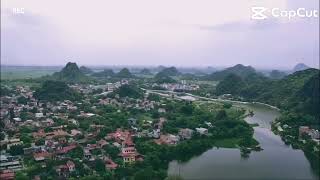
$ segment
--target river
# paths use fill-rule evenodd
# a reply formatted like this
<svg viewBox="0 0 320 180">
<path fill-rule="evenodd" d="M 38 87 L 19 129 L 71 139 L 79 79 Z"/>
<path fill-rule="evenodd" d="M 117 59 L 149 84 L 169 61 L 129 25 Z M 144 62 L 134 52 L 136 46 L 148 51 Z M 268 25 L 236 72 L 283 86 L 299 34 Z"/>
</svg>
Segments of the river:
<svg viewBox="0 0 320 180">
<path fill-rule="evenodd" d="M 258 123 L 259 127 L 254 127 L 254 138 L 258 141 L 264 150 L 259 152 L 251 152 L 250 156 L 245 159 L 241 157 L 239 149 L 218 148 L 212 148 L 201 155 L 193 158 L 184 163 L 178 163 L 177 161 L 173 161 L 169 164 L 168 175 L 180 174 L 185 180 L 207 180 L 216 179 L 220 180 L 227 179 L 244 179 L 249 180 L 253 179 L 280 180 L 288 180 L 301 179 L 305 180 L 318 178 L 312 171 L 310 164 L 301 150 L 294 149 L 290 146 L 284 144 L 280 137 L 272 132 L 270 123 L 279 115 L 279 111 L 273 108 L 264 105 L 256 104 L 236 104 L 235 105 L 244 107 L 253 110 L 254 116 L 244 119 L 249 123 Z"/>
</svg>

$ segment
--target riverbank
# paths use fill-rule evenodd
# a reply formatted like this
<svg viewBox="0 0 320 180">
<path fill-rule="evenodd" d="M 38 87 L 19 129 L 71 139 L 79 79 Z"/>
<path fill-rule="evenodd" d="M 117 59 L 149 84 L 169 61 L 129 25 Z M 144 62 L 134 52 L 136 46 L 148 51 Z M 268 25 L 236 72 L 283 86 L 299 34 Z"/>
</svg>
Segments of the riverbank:
<svg viewBox="0 0 320 180">
<path fill-rule="evenodd" d="M 194 95 L 190 93 L 185 93 L 186 95 L 191 96 L 195 98 L 207 100 L 222 102 L 238 103 L 241 104 L 257 104 L 266 106 L 276 110 L 281 110 L 278 107 L 268 104 L 260 102 L 254 102 L 256 101 L 251 102 L 245 101 L 240 101 L 224 99 L 216 98 L 209 98 L 196 95 Z M 144 90 L 148 92 L 159 94 L 161 94 L 161 92 L 165 93 L 176 94 L 180 94 L 177 92 L 165 90 L 153 90 L 145 89 L 141 88 Z"/>
<path fill-rule="evenodd" d="M 281 180 L 302 179 L 307 179 L 314 180 L 319 179 L 317 175 L 313 173 L 312 168 L 307 158 L 302 150 L 292 148 L 284 143 L 279 136 L 273 133 L 270 128 L 270 123 L 280 115 L 279 111 L 265 106 L 247 104 L 243 104 L 244 108 L 250 109 L 254 111 L 254 116 L 249 116 L 245 119 L 247 122 L 259 124 L 259 127 L 254 127 L 254 137 L 259 143 L 263 150 L 259 152 L 252 151 L 249 157 L 242 157 L 239 148 L 213 148 L 205 152 L 199 156 L 194 157 L 188 161 L 183 163 L 175 161 L 172 161 L 169 166 L 168 173 L 170 175 L 180 174 L 185 180 L 198 179 L 212 179 L 213 177 L 216 179 L 277 179 Z"/>
</svg>

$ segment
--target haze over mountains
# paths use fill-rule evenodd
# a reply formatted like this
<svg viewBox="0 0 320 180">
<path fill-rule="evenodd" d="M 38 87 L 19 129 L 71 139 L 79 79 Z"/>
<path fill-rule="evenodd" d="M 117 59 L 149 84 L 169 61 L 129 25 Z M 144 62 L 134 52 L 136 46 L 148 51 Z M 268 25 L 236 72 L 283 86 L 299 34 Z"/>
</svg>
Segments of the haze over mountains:
<svg viewBox="0 0 320 180">
<path fill-rule="evenodd" d="M 219 95 L 226 94 L 230 94 L 242 97 L 248 100 L 263 102 L 284 108 L 293 108 L 299 111 L 307 112 L 313 115 L 317 115 L 319 112 L 317 111 L 319 104 L 317 98 L 320 93 L 316 91 L 319 89 L 319 69 L 307 68 L 304 64 L 299 64 L 294 68 L 295 72 L 289 75 L 279 71 L 272 71 L 270 77 L 265 76 L 261 73 L 256 71 L 253 67 L 239 64 L 204 76 L 198 76 L 200 80 L 220 81 L 214 92 Z M 138 78 L 131 73 L 129 69 L 125 68 L 121 69 L 118 73 L 114 73 L 110 68 L 103 71 L 94 73 L 87 75 L 78 68 L 77 64 L 69 62 L 60 72 L 56 72 L 51 76 L 43 78 L 58 81 L 62 81 L 68 83 L 81 83 L 98 78 L 115 78 L 119 79 Z M 163 67 L 162 70 L 153 76 L 153 82 L 158 83 L 173 83 L 178 82 L 173 78 L 179 76 L 184 78 L 183 74 L 175 67 Z M 146 67 L 139 73 L 144 74 L 150 74 L 150 71 Z M 84 72 L 92 72 L 92 69 L 82 67 L 81 70 L 87 70 Z M 128 91 L 128 89 L 123 92 L 131 91 L 130 87 Z M 38 93 L 41 98 L 41 91 Z M 192 74 L 189 76 L 196 76 Z M 67 88 L 66 91 L 70 92 Z M 63 87 L 63 85 L 58 86 Z"/>
<path fill-rule="evenodd" d="M 310 67 L 306 65 L 303 63 L 299 63 L 293 68 L 293 72 L 300 71 L 310 68 Z"/>
<path fill-rule="evenodd" d="M 77 64 L 69 62 L 61 71 L 55 73 L 51 76 L 45 78 L 53 80 L 65 81 L 69 83 L 82 82 L 88 81 L 92 78 L 134 78 L 134 74 L 141 75 L 146 75 L 150 76 L 154 75 L 155 82 L 166 82 L 168 83 L 176 81 L 172 77 L 176 76 L 180 76 L 184 78 L 191 79 L 199 79 L 216 81 L 220 81 L 226 78 L 231 74 L 238 76 L 244 80 L 248 78 L 255 79 L 267 78 L 274 79 L 281 79 L 290 73 L 303 70 L 308 69 L 308 67 L 302 63 L 297 64 L 291 71 L 286 71 L 274 70 L 267 72 L 257 70 L 250 66 L 247 66 L 240 64 L 220 70 L 217 70 L 214 72 L 206 75 L 205 71 L 201 73 L 201 69 L 195 69 L 189 73 L 189 71 L 182 68 L 177 69 L 175 66 L 167 67 L 163 66 L 154 68 L 143 68 L 135 70 L 135 73 L 133 73 L 127 68 L 121 68 L 118 72 L 114 72 L 114 70 L 109 68 L 97 72 L 89 67 L 85 66 L 81 66 L 80 69 Z M 151 69 L 153 72 L 152 74 Z"/>
</svg>

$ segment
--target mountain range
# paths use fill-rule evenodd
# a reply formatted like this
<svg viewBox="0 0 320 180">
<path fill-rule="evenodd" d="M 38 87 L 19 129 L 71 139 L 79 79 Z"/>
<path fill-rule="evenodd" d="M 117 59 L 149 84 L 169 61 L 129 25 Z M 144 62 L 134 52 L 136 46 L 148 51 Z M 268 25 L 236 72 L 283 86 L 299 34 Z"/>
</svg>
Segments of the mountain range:
<svg viewBox="0 0 320 180">
<path fill-rule="evenodd" d="M 245 78 L 235 74 L 230 74 L 226 77 L 218 84 L 216 88 L 216 92 L 218 95 L 225 94 L 232 94 L 236 96 L 240 96 L 250 101 L 257 101 L 262 102 L 276 106 L 283 109 L 288 109 L 295 110 L 299 112 L 306 112 L 312 115 L 319 115 L 318 108 L 319 110 L 319 70 L 311 68 L 302 71 L 298 71 L 283 78 L 279 80 L 273 80 L 265 77 L 257 76 L 253 74 L 248 76 Z"/>
</svg>

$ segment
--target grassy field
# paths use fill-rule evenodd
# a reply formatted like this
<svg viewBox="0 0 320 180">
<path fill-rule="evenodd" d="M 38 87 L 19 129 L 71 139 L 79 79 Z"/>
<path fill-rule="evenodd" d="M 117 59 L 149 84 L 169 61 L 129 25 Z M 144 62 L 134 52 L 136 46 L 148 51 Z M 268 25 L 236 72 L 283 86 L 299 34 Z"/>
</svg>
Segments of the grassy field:
<svg viewBox="0 0 320 180">
<path fill-rule="evenodd" d="M 1 66 L 1 80 L 8 80 L 23 79 L 38 78 L 42 76 L 49 75 L 53 74 L 53 73 L 58 71 L 62 68 L 60 67 L 54 67 L 26 66 Z"/>
</svg>

